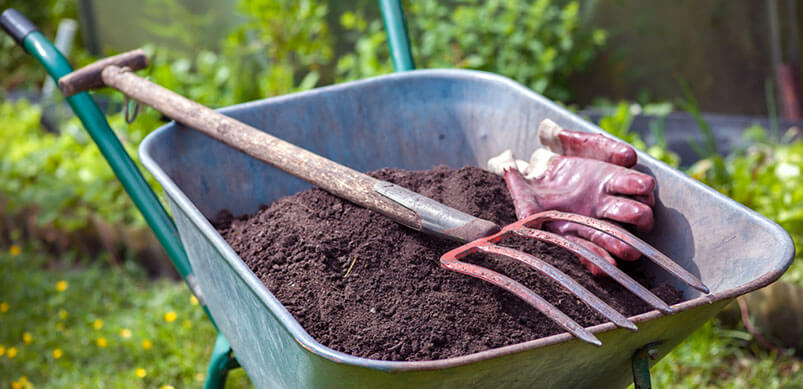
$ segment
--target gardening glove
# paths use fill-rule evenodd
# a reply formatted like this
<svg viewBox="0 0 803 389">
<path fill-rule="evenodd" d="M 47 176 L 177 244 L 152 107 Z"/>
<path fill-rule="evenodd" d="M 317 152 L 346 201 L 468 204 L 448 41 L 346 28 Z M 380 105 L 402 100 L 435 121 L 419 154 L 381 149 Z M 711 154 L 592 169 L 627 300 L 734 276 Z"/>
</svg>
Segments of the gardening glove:
<svg viewBox="0 0 803 389">
<path fill-rule="evenodd" d="M 637 156 L 635 150 L 626 144 L 600 134 L 587 133 L 563 129 L 550 119 L 546 119 L 539 125 L 538 134 L 540 143 L 556 153 L 561 155 L 588 158 L 621 166 L 627 168 L 633 167 L 637 162 Z"/>
<path fill-rule="evenodd" d="M 548 120 L 539 127 L 539 136 L 544 144 L 550 144 L 574 156 L 559 155 L 544 149 L 539 149 L 534 152 L 529 162 L 517 161 L 509 150 L 489 161 L 490 170 L 504 176 L 516 209 L 517 217 L 521 219 L 541 211 L 552 210 L 576 213 L 591 217 L 608 219 L 632 225 L 645 232 L 652 229 L 655 180 L 647 175 L 606 161 L 617 162 L 631 166 L 635 164 L 635 152 L 628 146 L 601 135 L 584 134 L 561 129 Z M 599 255 L 612 264 L 616 264 L 613 256 L 625 260 L 635 260 L 641 255 L 637 250 L 606 234 L 585 226 L 567 222 L 552 222 L 544 227 L 549 230 L 586 247 Z M 584 265 L 595 275 L 603 274 L 599 268 L 584 260 Z"/>
</svg>

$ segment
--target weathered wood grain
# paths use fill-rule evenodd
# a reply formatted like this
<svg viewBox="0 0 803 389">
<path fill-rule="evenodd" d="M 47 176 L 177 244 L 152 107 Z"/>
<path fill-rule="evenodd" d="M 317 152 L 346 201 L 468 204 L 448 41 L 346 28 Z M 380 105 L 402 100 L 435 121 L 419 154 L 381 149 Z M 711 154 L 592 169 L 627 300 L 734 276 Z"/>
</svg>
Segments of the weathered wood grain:
<svg viewBox="0 0 803 389">
<path fill-rule="evenodd" d="M 148 65 L 148 60 L 145 53 L 141 48 L 103 59 L 86 66 L 59 79 L 59 87 L 65 97 L 69 97 L 73 95 L 84 91 L 103 88 L 105 86 L 101 77 L 101 73 L 107 66 L 114 65 L 124 68 L 128 68 L 134 71 L 146 68 Z"/>
<path fill-rule="evenodd" d="M 273 136 L 265 132 L 219 113 L 138 76 L 118 66 L 107 64 L 101 73 L 102 83 L 119 90 L 135 100 L 152 107 L 174 120 L 186 126 L 197 130 L 232 147 L 329 192 L 334 195 L 351 201 L 358 205 L 378 212 L 400 223 L 420 231 L 423 225 L 420 218 L 416 213 L 374 191 L 374 185 L 378 180 Z"/>
</svg>

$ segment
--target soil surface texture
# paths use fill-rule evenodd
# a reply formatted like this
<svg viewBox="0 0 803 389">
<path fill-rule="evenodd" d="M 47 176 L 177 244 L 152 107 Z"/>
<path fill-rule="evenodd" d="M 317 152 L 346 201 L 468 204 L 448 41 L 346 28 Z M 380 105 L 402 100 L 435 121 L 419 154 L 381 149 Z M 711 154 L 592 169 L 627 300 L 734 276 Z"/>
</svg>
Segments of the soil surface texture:
<svg viewBox="0 0 803 389">
<path fill-rule="evenodd" d="M 412 361 L 444 359 L 535 339 L 564 331 L 536 310 L 502 289 L 480 280 L 440 268 L 439 256 L 459 245 L 408 229 L 377 213 L 361 208 L 318 189 L 311 189 L 276 201 L 253 214 L 235 217 L 223 210 L 213 223 L 221 234 L 257 276 L 314 338 L 328 347 L 357 356 L 383 360 Z M 502 178 L 475 167 L 456 169 L 440 166 L 428 171 L 410 171 L 384 168 L 369 175 L 398 184 L 472 215 L 504 225 L 515 221 L 514 209 Z M 593 277 L 570 252 L 535 240 L 518 239 L 501 244 L 527 251 L 559 268 L 620 312 L 630 316 L 648 311 L 650 307 L 610 279 Z M 466 260 L 501 272 L 531 288 L 583 326 L 599 325 L 604 319 L 554 282 L 521 264 L 481 255 L 472 255 Z M 669 304 L 681 301 L 681 293 L 667 284 L 656 285 L 623 263 L 624 270 Z"/>
</svg>

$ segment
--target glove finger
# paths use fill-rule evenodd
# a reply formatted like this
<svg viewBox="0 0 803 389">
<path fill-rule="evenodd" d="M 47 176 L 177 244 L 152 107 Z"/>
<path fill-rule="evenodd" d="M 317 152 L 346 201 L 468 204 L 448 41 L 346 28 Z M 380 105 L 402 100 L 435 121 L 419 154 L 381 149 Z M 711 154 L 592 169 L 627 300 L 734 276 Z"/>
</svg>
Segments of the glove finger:
<svg viewBox="0 0 803 389">
<path fill-rule="evenodd" d="M 654 222 L 653 213 L 651 208 L 645 204 L 631 199 L 615 196 L 608 196 L 602 200 L 602 205 L 595 213 L 595 217 L 609 219 L 628 224 L 634 225 L 641 231 L 646 232 L 652 229 Z"/>
<path fill-rule="evenodd" d="M 538 130 L 539 142 L 554 152 L 567 156 L 573 156 L 598 160 L 629 168 L 635 165 L 637 161 L 637 154 L 632 147 L 624 143 L 600 134 L 594 134 L 564 129 L 551 120 L 545 118 L 539 126 Z"/>
<path fill-rule="evenodd" d="M 599 246 L 591 242 L 573 235 L 567 235 L 565 238 L 585 247 L 599 256 L 616 267 L 616 262 L 606 250 Z M 596 277 L 604 277 L 606 275 L 601 269 L 586 258 L 580 257 L 581 263 Z"/>
<path fill-rule="evenodd" d="M 563 236 L 570 235 L 575 235 L 599 246 L 616 258 L 628 261 L 635 261 L 643 255 L 637 250 L 629 245 L 607 234 L 589 227 L 569 222 L 552 222 L 545 226 L 546 229 Z"/>
<path fill-rule="evenodd" d="M 606 192 L 611 194 L 634 195 L 638 195 L 642 196 L 650 194 L 654 191 L 656 184 L 654 178 L 646 174 L 627 169 L 619 169 L 607 183 Z"/>
<path fill-rule="evenodd" d="M 592 134 L 573 131 L 564 129 L 558 136 L 563 147 L 564 155 L 571 156 L 576 156 L 600 160 L 601 161 L 629 168 L 635 165 L 637 161 L 637 156 L 634 150 L 630 146 L 600 134 Z"/>
<path fill-rule="evenodd" d="M 521 173 L 516 169 L 512 168 L 504 169 L 504 177 L 509 193 L 514 204 L 516 215 L 519 220 L 523 219 L 539 211 L 539 207 L 531 188 Z"/>
<path fill-rule="evenodd" d="M 646 195 L 635 195 L 631 198 L 642 203 L 652 208 L 655 206 L 655 197 L 654 192 L 652 192 Z"/>
</svg>

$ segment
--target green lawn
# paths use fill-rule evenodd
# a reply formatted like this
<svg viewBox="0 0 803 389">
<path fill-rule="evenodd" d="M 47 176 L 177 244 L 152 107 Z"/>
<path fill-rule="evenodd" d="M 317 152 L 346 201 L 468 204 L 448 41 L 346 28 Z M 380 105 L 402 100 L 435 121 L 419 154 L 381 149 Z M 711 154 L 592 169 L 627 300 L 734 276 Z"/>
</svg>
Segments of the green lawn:
<svg viewBox="0 0 803 389">
<path fill-rule="evenodd" d="M 91 387 L 135 387 L 160 388 L 201 387 L 217 333 L 184 283 L 166 280 L 151 281 L 141 268 L 132 264 L 114 266 L 102 260 L 87 264 L 68 257 L 57 261 L 30 248 L 13 246 L 0 252 L 0 383 L 0 389 L 27 381 L 35 387 L 60 388 Z M 228 387 L 247 387 L 247 378 L 240 370 L 231 376 Z"/>
<path fill-rule="evenodd" d="M 136 387 L 159 388 L 201 387 L 207 363 L 216 334 L 214 329 L 183 283 L 165 280 L 150 281 L 141 268 L 133 264 L 115 265 L 101 259 L 90 263 L 68 256 L 56 259 L 40 253 L 36 248 L 14 246 L 0 250 L 0 388 L 25 386 L 28 381 L 34 387 L 62 388 L 87 387 Z M 655 387 L 697 387 L 772 388 L 803 387 L 803 375 L 800 360 L 787 354 L 777 355 L 758 349 L 749 340 L 749 334 L 719 326 L 710 321 L 652 370 Z M 230 376 L 227 387 L 246 387 L 250 385 L 241 368 Z"/>
<path fill-rule="evenodd" d="M 722 328 L 715 319 L 710 321 L 688 338 L 669 355 L 651 369 L 653 385 L 657 388 L 803 388 L 803 372 L 801 372 L 801 361 L 788 352 L 777 354 L 758 349 L 747 332 Z"/>
</svg>

